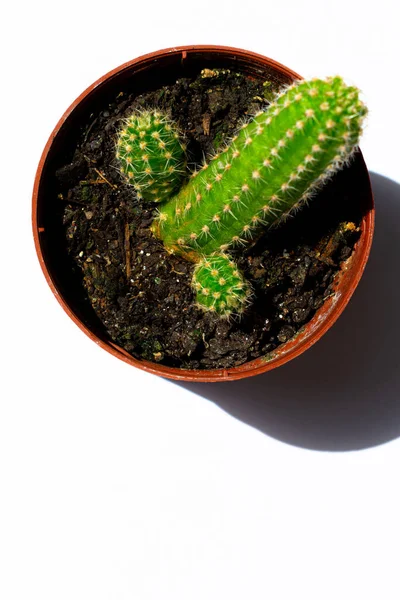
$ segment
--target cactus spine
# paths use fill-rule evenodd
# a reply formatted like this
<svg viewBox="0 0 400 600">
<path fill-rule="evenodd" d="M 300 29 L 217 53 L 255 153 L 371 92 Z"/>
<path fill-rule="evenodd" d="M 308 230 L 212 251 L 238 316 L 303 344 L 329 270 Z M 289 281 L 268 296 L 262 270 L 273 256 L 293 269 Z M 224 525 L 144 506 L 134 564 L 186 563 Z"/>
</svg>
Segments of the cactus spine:
<svg viewBox="0 0 400 600">
<path fill-rule="evenodd" d="M 217 251 L 223 252 L 238 245 L 244 245 L 255 236 L 262 226 L 269 226 L 293 212 L 319 188 L 348 158 L 357 143 L 366 109 L 358 97 L 358 90 L 344 84 L 340 76 L 324 80 L 301 81 L 289 87 L 265 111 L 257 114 L 251 123 L 245 123 L 229 145 L 193 176 L 189 182 L 173 199 L 163 206 L 153 226 L 153 232 L 162 239 L 167 249 L 196 262 L 198 255 L 207 255 Z"/>
<path fill-rule="evenodd" d="M 231 259 L 225 253 L 231 249 L 250 242 L 262 228 L 275 224 L 292 214 L 320 188 L 349 159 L 357 144 L 367 110 L 360 100 L 357 88 L 345 85 L 340 76 L 322 80 L 300 81 L 287 88 L 266 110 L 257 114 L 251 122 L 244 123 L 241 129 L 228 145 L 191 177 L 187 184 L 177 192 L 184 166 L 184 149 L 174 125 L 158 112 L 144 112 L 142 124 L 136 116 L 129 118 L 119 136 L 117 155 L 121 162 L 121 172 L 132 182 L 143 198 L 155 201 L 166 200 L 152 225 L 152 232 L 163 241 L 166 249 L 196 263 L 193 280 L 198 306 L 226 317 L 244 310 L 250 294 L 250 288 Z"/>
<path fill-rule="evenodd" d="M 175 124 L 166 116 L 157 111 L 144 111 L 133 115 L 124 121 L 118 135 L 116 156 L 119 162 L 121 172 L 127 182 L 133 185 L 140 197 L 147 201 L 160 202 L 169 198 L 177 191 L 185 171 L 186 164 L 185 153 L 185 147 L 181 140 L 181 135 Z"/>
</svg>

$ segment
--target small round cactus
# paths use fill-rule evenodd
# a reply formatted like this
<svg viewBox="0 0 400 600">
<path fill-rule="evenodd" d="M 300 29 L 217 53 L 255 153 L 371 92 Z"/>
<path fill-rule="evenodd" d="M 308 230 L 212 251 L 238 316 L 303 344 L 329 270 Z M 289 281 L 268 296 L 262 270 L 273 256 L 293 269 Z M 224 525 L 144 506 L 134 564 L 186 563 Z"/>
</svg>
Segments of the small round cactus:
<svg viewBox="0 0 400 600">
<path fill-rule="evenodd" d="M 204 310 L 218 313 L 220 316 L 228 318 L 234 313 L 239 314 L 243 312 L 248 302 L 251 291 L 250 285 L 244 280 L 235 263 L 229 256 L 217 253 L 210 256 L 204 257 L 197 262 L 193 274 L 192 285 L 196 292 L 196 297 L 197 305 Z"/>
<path fill-rule="evenodd" d="M 166 115 L 156 111 L 144 111 L 136 113 L 125 119 L 118 135 L 116 156 L 119 162 L 120 170 L 126 181 L 134 186 L 139 197 L 147 201 L 160 202 L 169 198 L 177 191 L 182 181 L 186 166 L 185 147 L 181 139 L 181 134 L 175 124 Z"/>
</svg>

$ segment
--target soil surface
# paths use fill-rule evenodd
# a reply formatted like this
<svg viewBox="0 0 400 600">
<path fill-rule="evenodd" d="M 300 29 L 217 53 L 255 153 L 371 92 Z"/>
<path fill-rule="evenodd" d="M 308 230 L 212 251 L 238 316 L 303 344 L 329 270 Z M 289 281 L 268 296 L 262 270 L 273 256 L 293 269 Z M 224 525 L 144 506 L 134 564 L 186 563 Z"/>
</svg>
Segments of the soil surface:
<svg viewBox="0 0 400 600">
<path fill-rule="evenodd" d="M 114 101 L 93 114 L 84 131 L 78 132 L 73 161 L 57 169 L 58 201 L 65 204 L 64 213 L 65 236 L 68 252 L 82 272 L 86 293 L 96 313 L 104 324 L 111 339 L 135 357 L 170 366 L 192 369 L 229 368 L 268 353 L 295 335 L 312 317 L 332 290 L 332 283 L 342 261 L 349 257 L 359 234 L 360 210 L 348 195 L 345 169 L 336 175 L 314 200 L 284 225 L 266 232 L 253 247 L 239 254 L 232 252 L 240 268 L 254 289 L 253 302 L 244 315 L 226 321 L 211 313 L 205 313 L 194 306 L 192 289 L 190 285 L 193 265 L 166 252 L 162 244 L 148 231 L 157 205 L 142 205 L 132 188 L 123 182 L 115 161 L 116 135 L 122 119 L 139 107 L 157 107 L 169 113 L 185 133 L 190 167 L 195 168 L 208 155 L 231 137 L 242 119 L 267 105 L 273 91 L 273 84 L 227 71 L 204 70 L 194 79 L 180 79 L 174 84 L 140 96 L 121 91 Z"/>
</svg>

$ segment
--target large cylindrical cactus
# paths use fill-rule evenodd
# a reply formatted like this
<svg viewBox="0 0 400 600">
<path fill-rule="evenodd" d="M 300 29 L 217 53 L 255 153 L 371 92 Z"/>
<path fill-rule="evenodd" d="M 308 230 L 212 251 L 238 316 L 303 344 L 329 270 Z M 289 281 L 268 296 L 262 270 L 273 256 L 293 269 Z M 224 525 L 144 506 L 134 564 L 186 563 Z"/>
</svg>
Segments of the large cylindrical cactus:
<svg viewBox="0 0 400 600">
<path fill-rule="evenodd" d="M 340 77 L 325 80 L 302 81 L 286 89 L 266 111 L 260 113 L 249 123 L 245 123 L 229 145 L 191 178 L 190 182 L 170 201 L 163 206 L 153 226 L 154 233 L 163 240 L 166 248 L 195 261 L 197 255 L 223 251 L 251 240 L 260 228 L 285 217 L 307 199 L 334 172 L 347 160 L 358 140 L 366 108 L 359 99 L 357 89 L 345 85 Z"/>
<path fill-rule="evenodd" d="M 263 227 L 278 223 L 296 210 L 320 188 L 349 158 L 357 145 L 367 108 L 360 100 L 357 88 L 345 85 L 340 76 L 323 80 L 299 81 L 284 90 L 266 110 L 257 114 L 252 121 L 244 123 L 233 140 L 198 171 L 193 173 L 187 185 L 162 205 L 152 226 L 153 233 L 162 240 L 167 250 L 199 264 L 207 257 L 213 256 L 218 264 L 225 265 L 231 259 L 215 259 L 238 245 L 244 245 L 254 238 Z M 206 310 L 215 310 L 225 316 L 243 311 L 248 297 L 248 286 L 241 286 L 245 293 L 236 294 L 236 298 L 231 301 L 225 299 L 221 302 L 216 277 L 205 289 L 211 293 L 203 293 L 204 286 L 198 277 L 204 277 L 207 269 L 196 267 L 193 278 L 198 303 Z M 132 155 L 130 165 L 136 159 Z M 210 302 L 212 297 L 219 302 Z M 176 162 L 180 160 L 177 153 Z"/>
</svg>

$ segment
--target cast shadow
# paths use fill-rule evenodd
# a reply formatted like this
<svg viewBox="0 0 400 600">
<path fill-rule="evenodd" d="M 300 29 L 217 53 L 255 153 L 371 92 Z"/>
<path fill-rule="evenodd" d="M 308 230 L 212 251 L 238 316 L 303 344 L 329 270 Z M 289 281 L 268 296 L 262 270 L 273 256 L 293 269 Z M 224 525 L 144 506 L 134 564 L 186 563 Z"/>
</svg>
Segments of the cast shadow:
<svg viewBox="0 0 400 600">
<path fill-rule="evenodd" d="M 286 443 L 314 450 L 337 451 L 357 450 L 381 444 L 400 437 L 400 185 L 381 175 L 370 173 L 376 208 L 376 231 L 370 258 L 365 273 L 348 307 L 333 328 L 314 346 L 302 355 L 284 366 L 263 375 L 235 382 L 215 383 L 178 383 L 183 387 L 212 401 L 228 413 L 266 434 Z"/>
</svg>

